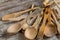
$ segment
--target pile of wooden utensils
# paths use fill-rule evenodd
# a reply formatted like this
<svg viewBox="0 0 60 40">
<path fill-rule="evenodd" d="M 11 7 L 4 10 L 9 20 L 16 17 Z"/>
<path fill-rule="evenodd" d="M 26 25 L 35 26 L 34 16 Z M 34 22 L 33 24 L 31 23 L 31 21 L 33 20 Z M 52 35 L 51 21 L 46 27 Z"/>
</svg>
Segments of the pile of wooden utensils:
<svg viewBox="0 0 60 40">
<path fill-rule="evenodd" d="M 34 7 L 34 6 L 33 4 L 31 8 L 24 11 L 19 12 L 10 14 L 7 14 L 2 17 L 2 21 L 5 22 L 12 21 L 10 22 L 15 22 L 16 21 L 18 23 L 12 24 L 9 28 L 8 26 L 7 33 L 11 34 L 15 34 L 19 32 L 20 31 L 25 30 L 23 32 L 26 38 L 29 39 L 35 39 L 37 35 L 37 37 L 43 39 L 43 37 L 44 35 L 48 37 L 51 37 L 57 35 L 55 34 L 60 34 L 60 26 L 59 28 L 60 24 L 59 22 L 58 22 L 60 18 L 59 17 L 58 13 L 56 9 L 52 9 L 50 5 L 51 3 L 48 5 L 46 5 L 47 3 L 48 2 L 47 0 L 44 4 L 47 6 L 44 7 L 43 10 L 42 14 L 40 13 L 34 13 L 34 14 L 31 12 L 37 10 L 41 7 Z M 29 12 L 30 12 L 29 15 L 24 13 Z M 19 18 L 19 16 L 20 16 L 20 17 Z"/>
</svg>

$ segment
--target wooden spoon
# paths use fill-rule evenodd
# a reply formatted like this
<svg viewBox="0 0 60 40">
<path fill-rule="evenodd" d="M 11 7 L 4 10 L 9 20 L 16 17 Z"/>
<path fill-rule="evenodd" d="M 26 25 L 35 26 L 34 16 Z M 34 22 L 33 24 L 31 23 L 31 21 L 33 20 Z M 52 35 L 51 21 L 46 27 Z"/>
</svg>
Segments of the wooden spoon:
<svg viewBox="0 0 60 40">
<path fill-rule="evenodd" d="M 23 21 L 13 24 L 12 25 L 8 27 L 7 32 L 7 33 L 14 34 L 19 32 L 22 28 L 23 23 L 27 20 L 23 20 Z"/>
<path fill-rule="evenodd" d="M 2 17 L 2 20 L 9 20 L 9 19 L 17 17 L 27 12 L 34 10 L 39 8 L 40 7 L 35 7 L 33 8 L 27 9 L 27 10 L 15 13 L 9 14 L 6 15 Z"/>
<path fill-rule="evenodd" d="M 38 29 L 39 22 L 41 19 L 39 21 L 39 18 L 37 18 L 34 24 L 30 27 L 26 29 L 24 34 L 26 38 L 30 39 L 34 39 L 36 37 Z"/>
<path fill-rule="evenodd" d="M 60 34 L 60 24 L 57 20 L 52 10 L 52 13 L 51 13 L 54 19 L 57 26 L 57 29 Z"/>
<path fill-rule="evenodd" d="M 45 28 L 44 32 L 45 36 L 50 37 L 54 36 L 57 32 L 56 28 L 56 24 L 55 26 L 51 21 L 52 20 L 51 15 L 51 10 L 53 9 L 49 8 L 48 10 L 49 14 L 48 18 L 48 22 Z M 54 21 L 54 20 L 53 19 L 53 21 Z"/>
<path fill-rule="evenodd" d="M 48 8 L 45 8 L 43 12 L 43 16 L 44 16 L 42 25 L 41 25 L 39 29 L 38 38 L 43 39 L 44 31 L 44 30 L 46 26 L 45 24 L 49 15 L 47 12 Z"/>
</svg>

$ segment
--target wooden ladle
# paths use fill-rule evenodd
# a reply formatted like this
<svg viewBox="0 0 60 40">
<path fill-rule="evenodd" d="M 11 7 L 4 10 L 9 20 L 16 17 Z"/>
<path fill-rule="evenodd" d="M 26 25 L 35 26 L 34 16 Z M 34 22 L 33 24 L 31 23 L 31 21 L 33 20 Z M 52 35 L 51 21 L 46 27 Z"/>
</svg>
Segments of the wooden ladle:
<svg viewBox="0 0 60 40">
<path fill-rule="evenodd" d="M 36 36 L 37 35 L 39 22 L 41 19 L 39 21 L 40 16 L 39 18 L 37 18 L 34 24 L 30 27 L 29 27 L 26 29 L 24 34 L 26 38 L 30 39 L 34 39 Z"/>
</svg>

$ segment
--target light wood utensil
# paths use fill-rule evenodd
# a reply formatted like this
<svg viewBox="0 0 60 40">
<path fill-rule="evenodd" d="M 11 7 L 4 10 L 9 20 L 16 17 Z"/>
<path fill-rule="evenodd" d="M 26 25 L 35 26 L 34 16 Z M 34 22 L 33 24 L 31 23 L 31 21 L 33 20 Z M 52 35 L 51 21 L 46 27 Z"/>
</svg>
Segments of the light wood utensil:
<svg viewBox="0 0 60 40">
<path fill-rule="evenodd" d="M 23 21 L 13 24 L 12 25 L 8 27 L 7 32 L 7 33 L 11 34 L 15 34 L 19 32 L 22 28 L 23 23 L 27 20 L 23 20 Z"/>
<path fill-rule="evenodd" d="M 43 12 L 43 16 L 44 16 L 42 24 L 39 29 L 38 37 L 39 39 L 43 39 L 44 31 L 44 30 L 46 26 L 46 22 L 49 15 L 47 12 L 47 10 L 48 8 L 43 9 L 46 11 Z"/>
<path fill-rule="evenodd" d="M 9 20 L 9 19 L 17 17 L 27 12 L 40 8 L 38 7 L 33 7 L 35 8 L 31 8 L 24 11 L 16 12 L 18 13 L 7 14 L 1 18 L 3 19 L 1 20 Z"/>
<path fill-rule="evenodd" d="M 48 22 L 45 28 L 44 32 L 45 36 L 50 37 L 54 36 L 57 32 L 56 28 L 56 24 L 55 26 L 51 21 L 52 17 L 51 18 L 51 13 L 52 9 L 49 7 L 48 11 L 49 15 L 48 18 Z M 53 21 L 54 21 L 54 20 L 53 19 Z"/>
<path fill-rule="evenodd" d="M 39 21 L 42 19 L 39 20 L 39 18 L 37 18 L 34 24 L 30 27 L 26 29 L 24 34 L 26 38 L 30 39 L 34 39 L 35 38 L 37 34 Z"/>
</svg>

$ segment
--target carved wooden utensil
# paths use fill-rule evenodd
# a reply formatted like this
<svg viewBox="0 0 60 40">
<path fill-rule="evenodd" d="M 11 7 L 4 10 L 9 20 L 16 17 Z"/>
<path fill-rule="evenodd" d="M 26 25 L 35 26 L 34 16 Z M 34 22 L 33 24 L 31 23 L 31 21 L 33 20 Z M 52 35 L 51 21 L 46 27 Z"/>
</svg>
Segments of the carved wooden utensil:
<svg viewBox="0 0 60 40">
<path fill-rule="evenodd" d="M 2 17 L 2 20 L 9 20 L 9 19 L 17 17 L 25 13 L 26 12 L 28 12 L 39 8 L 40 7 L 36 7 L 28 9 L 27 10 L 15 13 L 9 14 L 6 15 Z"/>
<path fill-rule="evenodd" d="M 60 24 L 57 20 L 55 16 L 53 11 L 50 11 L 53 13 L 51 13 L 54 19 L 57 26 L 57 29 L 60 34 Z"/>
<path fill-rule="evenodd" d="M 52 18 L 51 17 L 51 13 L 52 9 L 50 7 L 48 10 L 49 15 L 48 18 L 48 22 L 45 28 L 44 32 L 45 36 L 50 37 L 54 36 L 57 32 L 56 27 L 56 25 L 55 25 L 51 22 Z M 54 20 L 53 19 L 53 21 L 54 21 Z"/>
<path fill-rule="evenodd" d="M 41 25 L 39 29 L 38 38 L 43 39 L 44 31 L 44 30 L 46 26 L 45 24 L 46 24 L 47 19 L 49 15 L 47 12 L 48 8 L 45 8 L 43 12 L 43 16 L 44 16 L 42 25 Z"/>
<path fill-rule="evenodd" d="M 8 26 L 7 33 L 14 34 L 19 32 L 22 28 L 23 23 L 27 20 L 23 20 L 23 21 L 13 24 L 9 27 Z"/>
<path fill-rule="evenodd" d="M 24 32 L 26 38 L 30 39 L 34 39 L 36 36 L 37 35 L 39 22 L 41 19 L 39 20 L 38 16 L 34 24 L 30 27 L 25 30 L 25 34 Z"/>
</svg>

